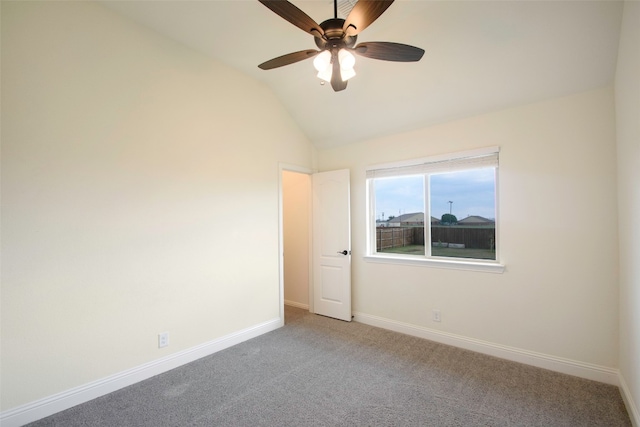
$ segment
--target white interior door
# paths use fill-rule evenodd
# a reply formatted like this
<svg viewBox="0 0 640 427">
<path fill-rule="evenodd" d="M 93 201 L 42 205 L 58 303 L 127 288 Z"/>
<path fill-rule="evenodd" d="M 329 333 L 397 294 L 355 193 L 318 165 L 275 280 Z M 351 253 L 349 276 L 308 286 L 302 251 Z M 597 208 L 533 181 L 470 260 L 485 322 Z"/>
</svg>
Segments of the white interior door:
<svg viewBox="0 0 640 427">
<path fill-rule="evenodd" d="M 320 173 L 312 175 L 313 215 L 313 308 L 315 313 L 351 322 L 351 244 L 350 221 L 350 181 L 349 170 L 340 170 Z"/>
</svg>

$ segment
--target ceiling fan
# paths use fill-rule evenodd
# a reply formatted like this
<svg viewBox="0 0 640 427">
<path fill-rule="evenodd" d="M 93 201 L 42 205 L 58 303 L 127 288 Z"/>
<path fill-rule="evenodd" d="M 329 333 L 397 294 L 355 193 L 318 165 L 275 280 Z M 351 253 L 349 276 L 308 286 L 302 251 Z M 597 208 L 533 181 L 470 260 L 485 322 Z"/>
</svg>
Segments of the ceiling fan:
<svg viewBox="0 0 640 427">
<path fill-rule="evenodd" d="M 314 57 L 314 65 L 318 72 L 318 77 L 330 83 L 335 92 L 346 89 L 348 79 L 355 75 L 353 68 L 355 61 L 354 54 L 373 59 L 401 62 L 417 62 L 423 57 L 424 50 L 413 46 L 391 42 L 366 42 L 355 45 L 358 34 L 373 23 L 395 0 L 359 0 L 345 19 L 337 18 L 338 11 L 337 0 L 334 0 L 334 17 L 318 24 L 305 13 L 287 0 L 258 0 L 264 5 L 281 17 L 314 37 L 315 44 L 320 50 L 310 49 L 287 54 L 262 63 L 258 67 L 264 70 L 268 70 L 291 64 Z"/>
</svg>

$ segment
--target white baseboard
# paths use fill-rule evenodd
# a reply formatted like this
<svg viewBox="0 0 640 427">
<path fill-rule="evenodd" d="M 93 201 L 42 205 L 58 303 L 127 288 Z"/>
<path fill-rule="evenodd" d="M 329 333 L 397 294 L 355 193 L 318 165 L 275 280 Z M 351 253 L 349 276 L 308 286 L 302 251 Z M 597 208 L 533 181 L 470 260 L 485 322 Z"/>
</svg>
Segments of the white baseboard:
<svg viewBox="0 0 640 427">
<path fill-rule="evenodd" d="M 601 366 L 526 350 L 520 349 L 439 331 L 427 328 L 362 313 L 354 313 L 354 320 L 366 324 L 394 331 L 485 354 L 558 372 L 609 384 L 619 386 L 619 373 L 618 369 Z"/>
<path fill-rule="evenodd" d="M 309 305 L 293 301 L 288 300 L 284 300 L 284 304 L 290 306 L 299 308 L 307 310 L 309 309 Z"/>
<path fill-rule="evenodd" d="M 144 380 L 225 349 L 283 326 L 283 319 L 277 318 L 225 336 L 220 338 L 119 373 L 21 406 L 0 413 L 0 426 L 5 427 L 17 427 L 46 417 Z"/>
<path fill-rule="evenodd" d="M 636 427 L 640 427 L 640 413 L 626 382 L 623 376 L 621 374 L 619 380 L 621 394 L 628 412 L 633 426 Z"/>
</svg>

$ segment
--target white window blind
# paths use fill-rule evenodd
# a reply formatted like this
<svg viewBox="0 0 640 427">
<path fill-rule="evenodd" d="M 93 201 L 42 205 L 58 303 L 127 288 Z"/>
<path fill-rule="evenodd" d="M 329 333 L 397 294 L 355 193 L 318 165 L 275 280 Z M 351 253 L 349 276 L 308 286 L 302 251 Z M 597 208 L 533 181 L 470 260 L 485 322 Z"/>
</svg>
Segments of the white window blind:
<svg viewBox="0 0 640 427">
<path fill-rule="evenodd" d="M 372 166 L 366 169 L 366 178 L 379 178 L 426 174 L 451 172 L 456 171 L 498 166 L 498 161 L 499 147 L 488 147 L 486 148 L 446 155 L 447 156 L 435 156 L 403 162 L 390 163 Z"/>
</svg>

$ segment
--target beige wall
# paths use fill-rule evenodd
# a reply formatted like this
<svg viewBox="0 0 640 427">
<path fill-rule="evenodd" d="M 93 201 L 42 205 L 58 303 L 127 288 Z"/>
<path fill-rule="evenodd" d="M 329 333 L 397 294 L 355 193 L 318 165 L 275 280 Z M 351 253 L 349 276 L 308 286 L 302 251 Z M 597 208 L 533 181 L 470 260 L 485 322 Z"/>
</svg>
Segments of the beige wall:
<svg viewBox="0 0 640 427">
<path fill-rule="evenodd" d="M 492 343 L 607 367 L 618 367 L 618 318 L 616 180 L 614 101 L 612 87 L 519 107 L 317 153 L 320 171 L 344 168 L 351 169 L 353 255 L 353 308 L 356 312 Z M 507 266 L 503 274 L 450 270 L 417 266 L 380 264 L 365 261 L 365 167 L 373 164 L 421 157 L 495 145 L 500 146 L 499 204 L 501 261 Z M 431 322 L 432 309 L 441 309 L 442 323 Z"/>
<path fill-rule="evenodd" d="M 284 170 L 282 179 L 283 197 L 283 224 L 284 252 L 284 295 L 285 303 L 304 308 L 309 308 L 309 286 L 310 226 L 310 218 L 311 192 L 310 175 Z"/>
<path fill-rule="evenodd" d="M 92 2 L 2 2 L 2 367 L 2 411 L 37 400 L 279 317 L 278 224 L 279 161 L 311 168 L 313 148 L 269 90 L 261 84 L 128 21 Z M 170 331 L 170 347 L 157 349 L 157 333 Z"/>
<path fill-rule="evenodd" d="M 620 369 L 624 384 L 633 400 L 628 406 L 633 405 L 636 421 L 640 423 L 640 368 L 640 224 L 638 220 L 640 216 L 640 2 L 626 1 L 624 8 L 615 87 L 617 129 L 618 167 L 618 190 L 620 254 Z"/>
</svg>

